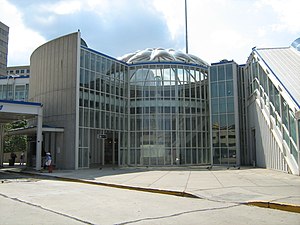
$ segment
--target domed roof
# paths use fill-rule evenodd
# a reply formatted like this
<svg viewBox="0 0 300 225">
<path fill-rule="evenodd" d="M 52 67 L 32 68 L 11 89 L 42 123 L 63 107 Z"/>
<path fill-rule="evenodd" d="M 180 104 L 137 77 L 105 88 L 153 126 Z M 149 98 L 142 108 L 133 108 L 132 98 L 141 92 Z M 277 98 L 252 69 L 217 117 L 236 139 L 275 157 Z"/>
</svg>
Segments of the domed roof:
<svg viewBox="0 0 300 225">
<path fill-rule="evenodd" d="M 174 49 L 154 48 L 146 48 L 148 49 L 141 50 L 135 51 L 137 52 L 127 54 L 119 58 L 118 59 L 128 63 L 152 62 L 180 62 L 187 63 L 196 64 L 204 66 L 208 66 L 209 64 L 204 61 L 196 56 L 195 56 L 191 54 L 187 54 L 180 51 L 175 51 Z"/>
</svg>

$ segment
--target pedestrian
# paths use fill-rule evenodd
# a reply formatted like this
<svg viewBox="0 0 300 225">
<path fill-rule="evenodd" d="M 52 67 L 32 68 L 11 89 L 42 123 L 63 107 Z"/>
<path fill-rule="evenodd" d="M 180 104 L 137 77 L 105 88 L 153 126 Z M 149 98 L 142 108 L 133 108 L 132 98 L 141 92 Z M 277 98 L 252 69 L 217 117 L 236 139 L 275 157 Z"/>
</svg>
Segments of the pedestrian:
<svg viewBox="0 0 300 225">
<path fill-rule="evenodd" d="M 20 156 L 20 165 L 24 165 L 24 163 L 25 155 L 23 151 Z"/>
<path fill-rule="evenodd" d="M 15 162 L 15 160 L 17 157 L 15 153 L 13 152 L 12 151 L 10 157 L 11 155 L 11 161 L 10 165 L 13 166 L 14 166 Z"/>
<path fill-rule="evenodd" d="M 48 172 L 51 173 L 52 173 L 52 160 L 50 152 L 47 152 L 46 155 L 46 160 L 45 164 L 48 169 Z"/>
</svg>

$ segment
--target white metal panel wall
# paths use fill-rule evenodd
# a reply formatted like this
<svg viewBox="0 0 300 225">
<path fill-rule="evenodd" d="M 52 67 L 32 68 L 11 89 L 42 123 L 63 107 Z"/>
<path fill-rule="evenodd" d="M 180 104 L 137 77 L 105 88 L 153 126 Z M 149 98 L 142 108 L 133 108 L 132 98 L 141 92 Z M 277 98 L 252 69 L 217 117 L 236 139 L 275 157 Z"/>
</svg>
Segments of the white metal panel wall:
<svg viewBox="0 0 300 225">
<path fill-rule="evenodd" d="M 288 172 L 288 167 L 283 154 L 281 141 L 276 131 L 276 127 L 272 128 L 270 120 L 267 115 L 261 107 L 260 100 L 256 99 L 248 106 L 249 124 L 249 129 L 255 129 L 256 133 L 256 147 L 255 145 L 256 153 L 256 166 L 261 167 Z M 249 146 L 250 150 L 253 146 Z M 248 132 L 251 134 L 251 131 Z M 248 137 L 251 139 L 251 136 Z"/>
</svg>

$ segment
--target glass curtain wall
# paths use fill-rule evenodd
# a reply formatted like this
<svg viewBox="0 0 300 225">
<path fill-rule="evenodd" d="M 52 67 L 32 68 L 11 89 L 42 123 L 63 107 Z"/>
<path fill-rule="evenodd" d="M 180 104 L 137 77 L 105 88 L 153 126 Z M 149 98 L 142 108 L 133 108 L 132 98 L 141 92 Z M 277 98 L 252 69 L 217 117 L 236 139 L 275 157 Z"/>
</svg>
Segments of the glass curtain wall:
<svg viewBox="0 0 300 225">
<path fill-rule="evenodd" d="M 191 164 L 210 164 L 209 122 L 207 74 L 207 70 L 196 66 L 162 63 L 153 64 L 137 65 L 130 66 L 129 76 L 130 82 L 130 141 L 129 164 L 134 165 L 162 165 L 183 164 L 187 165 Z"/>
<path fill-rule="evenodd" d="M 108 164 L 114 164 L 127 163 L 126 153 L 127 149 L 127 102 L 128 100 L 127 95 L 128 90 L 127 75 L 127 65 L 118 61 L 96 52 L 82 47 L 80 58 L 80 83 L 79 114 L 79 168 L 86 168 L 93 164 L 97 165 Z"/>
<path fill-rule="evenodd" d="M 212 135 L 213 157 L 213 165 L 224 165 L 237 164 L 237 145 L 235 117 L 235 111 L 233 73 L 233 66 L 236 65 L 232 63 L 220 64 L 211 65 L 210 72 L 211 102 L 211 107 Z"/>
<path fill-rule="evenodd" d="M 14 84 L 16 83 L 10 84 L 9 85 L 7 80 L 7 84 L 0 84 L 0 99 L 10 100 L 21 101 L 28 101 L 28 98 L 29 84 Z"/>
<path fill-rule="evenodd" d="M 209 111 L 207 69 L 199 66 L 176 63 L 150 63 L 128 65 L 86 48 L 82 46 L 80 60 L 80 84 L 79 115 L 79 168 L 86 168 L 92 165 L 107 164 L 107 153 L 112 152 L 111 164 L 126 165 L 172 165 L 176 164 L 195 165 L 210 164 Z M 114 143 L 109 143 L 108 139 Z"/>
</svg>

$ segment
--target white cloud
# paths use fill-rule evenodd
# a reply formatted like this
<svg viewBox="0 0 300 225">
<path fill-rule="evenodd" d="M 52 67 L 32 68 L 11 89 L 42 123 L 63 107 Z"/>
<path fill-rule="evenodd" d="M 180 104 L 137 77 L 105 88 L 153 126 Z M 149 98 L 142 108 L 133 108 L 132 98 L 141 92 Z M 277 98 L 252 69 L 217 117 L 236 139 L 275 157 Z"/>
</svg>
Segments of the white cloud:
<svg viewBox="0 0 300 225">
<path fill-rule="evenodd" d="M 56 14 L 61 15 L 73 14 L 81 10 L 83 6 L 83 2 L 76 0 L 70 0 L 64 1 L 66 0 L 61 0 L 61 1 L 53 3 L 43 4 L 40 6 L 40 10 L 51 12 Z"/>
<path fill-rule="evenodd" d="M 215 62 L 223 58 L 232 59 L 244 64 L 253 46 L 267 47 L 280 46 L 287 46 L 300 35 L 300 25 L 299 21 L 300 9 L 300 0 L 245 0 L 241 1 L 235 0 L 187 0 L 188 8 L 188 26 L 189 52 L 202 58 L 208 62 Z M 84 15 L 89 15 L 100 24 L 97 31 L 97 22 L 94 23 L 90 36 L 92 41 L 98 35 L 102 35 L 100 28 L 107 26 L 113 28 L 118 27 L 118 22 L 124 20 L 131 24 L 135 23 L 129 17 L 138 18 L 132 14 L 144 15 L 141 13 L 151 11 L 147 18 L 139 17 L 146 26 L 154 16 L 165 19 L 172 41 L 173 48 L 184 50 L 185 35 L 184 0 L 85 0 L 56 0 L 44 2 L 37 0 L 35 5 L 31 5 L 19 10 L 7 0 L 0 0 L 0 12 L 1 18 L 7 18 L 3 22 L 10 27 L 9 54 L 9 64 L 28 64 L 30 55 L 35 48 L 46 41 L 35 29 L 42 32 L 43 28 L 57 26 L 55 30 L 51 30 L 51 37 L 61 35 L 84 21 L 83 32 L 90 25 L 89 18 L 80 18 Z M 107 32 L 105 39 L 109 43 L 123 37 L 117 37 L 115 32 L 111 38 Z M 165 23 L 157 23 L 155 30 L 165 29 Z M 31 25 L 32 29 L 27 28 L 24 23 L 22 13 L 27 23 Z M 127 24 L 123 23 L 122 29 L 127 30 Z M 100 46 L 96 44 L 90 41 L 89 46 Z M 132 42 L 127 44 L 133 47 L 138 44 Z M 160 37 L 165 40 L 170 37 Z M 168 36 L 168 31 L 163 34 Z M 108 46 L 113 49 L 117 47 Z M 114 52 L 122 50 L 115 49 Z M 64 24 L 60 25 L 62 20 Z M 55 25 L 59 23 L 60 27 Z"/>
<path fill-rule="evenodd" d="M 265 6 L 266 7 L 271 7 L 277 15 L 278 22 L 274 24 L 272 24 L 272 29 L 277 32 L 282 32 L 286 31 L 295 34 L 299 33 L 300 29 L 300 1 L 298 0 L 260 0 L 259 3 L 261 7 Z"/>
<path fill-rule="evenodd" d="M 40 24 L 46 25 L 54 23 L 56 18 L 54 15 L 47 15 L 49 16 L 42 15 L 44 16 L 37 15 L 33 15 L 33 18 Z"/>
<path fill-rule="evenodd" d="M 162 12 L 167 22 L 167 24 L 173 39 L 180 37 L 181 34 L 182 36 L 182 32 L 185 32 L 185 26 L 184 7 L 185 5 L 183 0 L 163 0 L 165 1 L 158 0 L 154 0 L 153 4 L 157 11 L 158 10 L 161 14 Z"/>
<path fill-rule="evenodd" d="M 4 17 L 3 23 L 10 27 L 9 34 L 8 58 L 8 66 L 17 65 L 29 65 L 30 57 L 31 53 L 40 45 L 45 42 L 45 39 L 39 34 L 37 32 L 27 28 L 24 24 L 22 20 L 22 14 L 16 7 L 5 0 L 0 0 L 0 15 Z"/>
<path fill-rule="evenodd" d="M 244 63 L 251 51 L 252 47 L 257 45 L 265 47 L 280 46 L 288 46 L 292 35 L 295 39 L 300 30 L 300 0 L 265 0 L 245 1 L 223 0 L 188 0 L 188 30 L 189 52 L 198 56 L 209 62 L 215 62 L 224 58 L 233 59 L 239 63 Z M 170 0 L 164 1 L 155 0 L 154 2 L 157 9 L 164 14 L 173 38 L 184 38 L 181 34 L 185 31 L 184 26 L 184 1 L 174 1 Z M 283 45 L 278 40 L 285 41 Z"/>
<path fill-rule="evenodd" d="M 205 60 L 212 63 L 223 59 L 234 60 L 239 63 L 245 63 L 246 60 L 255 42 L 255 38 L 257 35 L 256 30 L 258 26 L 252 12 L 248 9 L 252 7 L 252 1 L 248 1 L 212 0 L 210 1 L 201 1 L 198 3 L 195 2 L 191 9 L 194 16 L 198 15 L 199 23 L 195 23 L 191 25 L 192 34 L 190 40 L 191 45 L 190 49 Z"/>
</svg>

